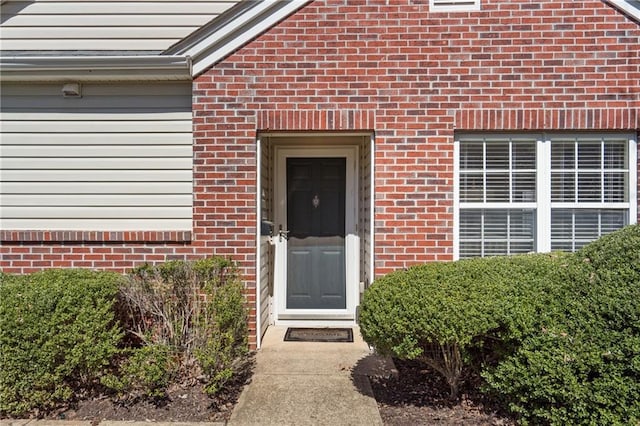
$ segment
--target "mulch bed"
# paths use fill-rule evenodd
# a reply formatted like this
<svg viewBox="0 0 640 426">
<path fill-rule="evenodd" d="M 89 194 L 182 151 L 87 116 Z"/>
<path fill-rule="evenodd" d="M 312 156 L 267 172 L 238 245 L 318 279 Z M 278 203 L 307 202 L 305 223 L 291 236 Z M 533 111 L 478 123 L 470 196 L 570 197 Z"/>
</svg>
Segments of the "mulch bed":
<svg viewBox="0 0 640 426">
<path fill-rule="evenodd" d="M 241 371 L 233 381 L 227 383 L 224 390 L 212 398 L 204 394 L 203 384 L 185 384 L 172 386 L 168 391 L 167 397 L 154 402 L 140 400 L 136 401 L 119 402 L 105 395 L 101 395 L 81 400 L 64 409 L 45 415 L 44 419 L 92 421 L 94 425 L 103 420 L 136 421 L 179 421 L 202 422 L 224 422 L 228 420 L 235 405 L 245 385 L 250 381 L 254 365 L 254 360 L 252 355 L 243 364 Z"/>
<path fill-rule="evenodd" d="M 382 378 L 372 379 L 371 383 L 384 424 L 388 426 L 433 425 L 515 425 L 515 421 L 500 413 L 495 404 L 485 398 L 478 390 L 479 382 L 477 378 L 467 377 L 461 389 L 461 396 L 458 400 L 452 401 L 449 396 L 449 387 L 444 379 L 434 371 L 419 362 L 411 361 L 394 360 L 399 373 L 397 378 Z"/>
<path fill-rule="evenodd" d="M 96 424 L 103 420 L 144 421 L 190 421 L 203 422 L 228 420 L 235 402 L 233 398 L 221 398 L 214 400 L 208 397 L 203 391 L 202 386 L 192 386 L 190 387 L 176 387 L 169 390 L 167 398 L 157 402 L 141 401 L 126 403 L 119 403 L 108 397 L 101 397 L 80 401 L 77 405 L 57 414 L 55 418 L 67 420 L 90 420 Z"/>
<path fill-rule="evenodd" d="M 495 405 L 483 397 L 478 391 L 477 386 L 478 380 L 468 376 L 461 390 L 461 398 L 453 402 L 449 397 L 449 387 L 441 376 L 418 362 L 394 360 L 399 373 L 398 377 L 372 379 L 371 383 L 383 421 L 386 426 L 442 425 L 490 425 L 513 426 L 515 422 L 499 412 Z M 106 396 L 98 396 L 82 400 L 66 408 L 44 416 L 43 419 L 88 420 L 96 424 L 103 420 L 152 421 L 183 421 L 206 422 L 227 421 L 245 385 L 250 382 L 254 365 L 252 357 L 247 362 L 240 375 L 226 387 L 225 391 L 213 398 L 206 396 L 200 384 L 190 386 L 184 385 L 177 385 L 168 390 L 168 397 L 155 403 L 144 401 L 136 401 L 125 403 L 118 402 Z"/>
</svg>

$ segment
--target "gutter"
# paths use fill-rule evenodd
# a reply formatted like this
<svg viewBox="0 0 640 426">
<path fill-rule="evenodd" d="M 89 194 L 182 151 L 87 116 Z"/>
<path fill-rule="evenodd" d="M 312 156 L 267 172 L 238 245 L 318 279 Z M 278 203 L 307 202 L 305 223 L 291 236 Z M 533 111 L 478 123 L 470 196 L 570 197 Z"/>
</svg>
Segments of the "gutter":
<svg viewBox="0 0 640 426">
<path fill-rule="evenodd" d="M 0 57 L 0 81 L 19 81 L 23 82 L 36 81 L 75 81 L 79 82 L 100 81 L 133 81 L 137 80 L 160 81 L 164 80 L 179 81 L 192 81 L 192 62 L 190 56 L 106 56 L 32 57 Z"/>
<path fill-rule="evenodd" d="M 30 82 L 45 81 L 63 82 L 116 81 L 157 80 L 189 81 L 272 27 L 310 2 L 312 0 L 243 0 L 217 18 L 158 55 L 94 56 L 0 56 L 0 81 Z"/>
</svg>

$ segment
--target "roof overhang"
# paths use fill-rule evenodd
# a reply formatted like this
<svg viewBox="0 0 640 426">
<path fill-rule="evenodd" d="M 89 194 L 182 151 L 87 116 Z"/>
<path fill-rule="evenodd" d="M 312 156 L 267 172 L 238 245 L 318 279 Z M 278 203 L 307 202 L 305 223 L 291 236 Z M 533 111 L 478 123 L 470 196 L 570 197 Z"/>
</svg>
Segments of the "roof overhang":
<svg viewBox="0 0 640 426">
<path fill-rule="evenodd" d="M 0 56 L 0 81 L 79 81 L 190 80 L 272 27 L 310 2 L 312 0 L 244 0 L 173 46 L 159 55 L 87 56 L 77 55 L 49 56 Z"/>
<path fill-rule="evenodd" d="M 605 0 L 610 4 L 614 6 L 621 11 L 631 18 L 640 23 L 640 1 L 636 0 Z"/>
<path fill-rule="evenodd" d="M 168 80 L 192 80 L 192 67 L 191 58 L 184 56 L 82 56 L 56 57 L 15 57 L 0 57 L 0 80 L 5 81 L 120 81 L 146 80 L 155 81 Z"/>
<path fill-rule="evenodd" d="M 40 57 L 18 56 L 8 56 L 0 57 L 0 81 L 106 81 L 141 80 L 190 80 L 272 27 L 310 2 L 312 0 L 260 0 L 244 0 L 239 3 L 208 24 L 204 26 L 159 55 L 131 56 L 44 56 Z M 604 0 L 638 22 L 640 22 L 640 0 Z"/>
<path fill-rule="evenodd" d="M 277 0 L 247 1 L 245 0 L 227 11 L 217 19 L 193 33 L 167 50 L 162 54 L 171 55 L 190 56 L 193 61 L 193 76 L 195 77 L 256 37 L 269 29 L 310 2 L 312 0 L 291 0 L 287 1 Z"/>
</svg>

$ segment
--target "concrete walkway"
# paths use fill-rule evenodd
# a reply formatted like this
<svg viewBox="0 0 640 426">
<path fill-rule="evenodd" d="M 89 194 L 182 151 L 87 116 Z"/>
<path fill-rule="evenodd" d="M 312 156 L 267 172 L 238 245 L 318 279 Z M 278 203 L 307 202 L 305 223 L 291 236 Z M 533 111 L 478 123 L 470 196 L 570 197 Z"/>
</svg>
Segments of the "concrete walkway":
<svg viewBox="0 0 640 426">
<path fill-rule="evenodd" d="M 392 363 L 373 355 L 360 336 L 358 328 L 354 328 L 354 343 L 329 343 L 283 342 L 286 327 L 270 327 L 256 356 L 256 365 L 251 383 L 244 389 L 228 423 L 229 426 L 268 425 L 383 425 L 371 388 L 368 377 L 375 375 L 388 375 L 394 372 Z"/>
</svg>

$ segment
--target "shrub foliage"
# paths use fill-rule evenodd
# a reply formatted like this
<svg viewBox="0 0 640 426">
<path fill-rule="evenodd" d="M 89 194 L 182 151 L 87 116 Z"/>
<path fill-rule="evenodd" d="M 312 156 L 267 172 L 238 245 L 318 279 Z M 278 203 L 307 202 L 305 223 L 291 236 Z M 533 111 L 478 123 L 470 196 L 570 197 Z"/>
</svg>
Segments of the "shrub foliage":
<svg viewBox="0 0 640 426">
<path fill-rule="evenodd" d="M 524 303 L 525 292 L 516 291 L 516 287 L 534 293 L 536 281 L 543 281 L 560 262 L 561 255 L 536 255 L 498 258 L 474 259 L 448 263 L 434 263 L 417 266 L 390 274 L 377 280 L 366 292 L 361 306 L 360 325 L 364 339 L 375 347 L 379 352 L 401 358 L 421 360 L 443 375 L 449 384 L 452 398 L 456 396 L 462 375 L 463 366 L 470 364 L 472 355 L 478 353 L 478 349 L 490 344 L 496 349 L 495 341 L 501 340 L 504 347 L 514 338 L 532 327 L 540 310 L 541 299 L 532 297 L 535 303 Z M 528 270 L 534 268 L 538 274 L 527 274 Z"/>
<path fill-rule="evenodd" d="M 51 270 L 26 276 L 2 276 L 0 286 L 0 412 L 12 415 L 21 415 L 33 409 L 47 410 L 87 389 L 104 374 L 111 359 L 118 351 L 118 345 L 123 335 L 114 318 L 113 306 L 116 299 L 118 285 L 123 281 L 121 276 L 110 273 L 81 270 Z"/>
<path fill-rule="evenodd" d="M 477 370 L 486 379 L 485 391 L 493 394 L 525 424 L 637 424 L 640 420 L 640 257 L 640 225 L 634 225 L 604 237 L 574 254 L 541 254 L 468 260 L 441 264 L 422 265 L 393 273 L 379 279 L 366 291 L 361 307 L 360 326 L 364 338 L 380 352 L 401 358 L 421 360 L 445 376 L 455 397 L 464 368 Z"/>
<path fill-rule="evenodd" d="M 571 268 L 561 281 L 553 298 L 553 310 L 544 326 L 533 330 L 521 339 L 516 349 L 498 365 L 484 373 L 491 390 L 502 396 L 512 411 L 520 415 L 525 423 L 541 424 L 638 424 L 640 417 L 640 225 L 634 225 L 606 236 L 588 245 L 573 256 Z"/>
<path fill-rule="evenodd" d="M 114 389 L 123 400 L 140 398 L 161 399 L 165 397 L 167 388 L 174 376 L 175 370 L 175 359 L 169 347 L 162 344 L 152 344 L 125 351 L 126 356 L 120 366 L 118 374 L 111 373 L 102 378 L 102 383 L 109 388 Z"/>
<path fill-rule="evenodd" d="M 156 400 L 165 397 L 168 386 L 178 381 L 194 383 L 198 380 L 204 381 L 205 391 L 210 394 L 217 393 L 234 374 L 236 365 L 247 351 L 248 327 L 243 289 L 232 262 L 220 257 L 189 262 L 176 261 L 154 266 L 138 267 L 128 277 L 113 273 L 82 270 L 53 270 L 22 276 L 0 274 L 0 416 L 20 416 L 44 413 L 72 400 L 106 388 L 113 390 L 122 401 L 144 398 Z"/>
<path fill-rule="evenodd" d="M 177 370 L 165 372 L 167 376 L 178 374 L 187 377 L 206 377 L 205 389 L 211 394 L 217 393 L 233 374 L 236 363 L 248 350 L 247 310 L 244 304 L 243 290 L 232 261 L 221 258 L 209 258 L 191 262 L 173 261 L 155 266 L 145 265 L 136 269 L 129 275 L 129 279 L 119 290 L 126 309 L 124 321 L 128 330 L 145 346 L 157 348 L 142 354 L 155 369 L 162 367 Z M 132 395 L 136 395 L 141 383 L 149 383 L 148 389 L 139 389 L 145 394 L 159 396 L 162 388 L 156 386 L 164 381 L 143 379 L 131 384 Z M 158 348 L 166 348 L 171 351 L 177 363 L 164 362 L 165 352 Z M 110 382 L 121 394 L 126 388 L 125 383 Z M 123 374 L 130 366 L 126 364 L 123 367 Z M 138 376 L 143 376 L 147 373 L 140 370 Z M 158 358 L 154 363 L 151 359 L 154 355 Z"/>
</svg>

